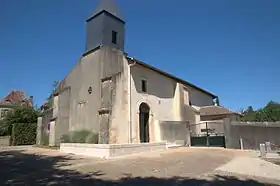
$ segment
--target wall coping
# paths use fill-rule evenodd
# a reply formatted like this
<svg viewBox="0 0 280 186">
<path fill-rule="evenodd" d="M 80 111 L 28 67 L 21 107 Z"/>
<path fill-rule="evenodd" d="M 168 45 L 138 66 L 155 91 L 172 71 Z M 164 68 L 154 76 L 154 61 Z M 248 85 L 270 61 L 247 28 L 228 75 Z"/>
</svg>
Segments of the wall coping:
<svg viewBox="0 0 280 186">
<path fill-rule="evenodd" d="M 0 136 L 0 139 L 6 139 L 11 138 L 11 136 Z"/>
<path fill-rule="evenodd" d="M 152 142 L 148 143 L 140 143 L 122 144 L 96 144 L 78 143 L 61 143 L 60 146 L 63 147 L 70 147 L 87 148 L 106 149 L 114 149 L 127 148 L 131 148 L 147 146 L 149 147 L 163 145 L 161 146 L 166 145 L 166 142 Z"/>
<path fill-rule="evenodd" d="M 160 124 L 169 124 L 178 125 L 181 124 L 188 125 L 191 123 L 188 121 L 172 121 L 162 120 L 158 120 Z"/>
<path fill-rule="evenodd" d="M 60 148 L 60 152 L 67 153 L 69 153 L 79 155 L 83 155 L 93 157 L 97 157 L 105 159 L 109 159 L 113 158 L 130 156 L 135 154 L 144 153 L 162 150 L 167 150 L 168 146 L 166 142 L 151 142 L 153 143 L 149 143 L 119 144 L 94 144 L 72 143 L 61 143 Z"/>
<path fill-rule="evenodd" d="M 233 121 L 232 120 L 231 125 L 236 126 L 243 126 L 258 127 L 280 127 L 280 121 L 276 122 L 243 122 Z"/>
</svg>

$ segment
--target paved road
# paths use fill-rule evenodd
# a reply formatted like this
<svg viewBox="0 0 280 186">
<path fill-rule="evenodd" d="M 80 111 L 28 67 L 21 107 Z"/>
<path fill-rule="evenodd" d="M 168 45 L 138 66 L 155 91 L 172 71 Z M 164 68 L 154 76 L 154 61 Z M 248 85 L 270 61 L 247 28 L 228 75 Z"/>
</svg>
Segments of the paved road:
<svg viewBox="0 0 280 186">
<path fill-rule="evenodd" d="M 238 176 L 234 177 L 231 175 L 213 172 L 216 168 L 237 156 L 247 154 L 244 152 L 238 152 L 230 150 L 218 149 L 188 148 L 182 148 L 174 149 L 159 153 L 159 152 L 150 153 L 139 156 L 133 156 L 125 159 L 105 160 L 73 156 L 59 153 L 57 151 L 45 149 L 39 149 L 31 147 L 14 148 L 0 150 L 0 185 L 77 185 L 81 186 L 94 185 L 121 185 L 125 186 L 142 185 L 148 186 L 167 185 L 252 185 L 265 185 L 258 180 L 258 181 Z"/>
</svg>

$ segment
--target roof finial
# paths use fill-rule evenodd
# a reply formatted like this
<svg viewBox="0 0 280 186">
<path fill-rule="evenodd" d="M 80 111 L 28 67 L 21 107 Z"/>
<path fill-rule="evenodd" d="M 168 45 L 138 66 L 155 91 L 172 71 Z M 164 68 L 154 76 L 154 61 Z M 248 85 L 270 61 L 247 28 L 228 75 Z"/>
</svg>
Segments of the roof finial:
<svg viewBox="0 0 280 186">
<path fill-rule="evenodd" d="M 119 18 L 120 19 L 122 19 L 122 17 L 118 8 L 115 2 L 115 0 L 100 0 L 100 2 L 93 14 L 93 16 L 101 12 L 102 11 L 106 11 Z"/>
</svg>

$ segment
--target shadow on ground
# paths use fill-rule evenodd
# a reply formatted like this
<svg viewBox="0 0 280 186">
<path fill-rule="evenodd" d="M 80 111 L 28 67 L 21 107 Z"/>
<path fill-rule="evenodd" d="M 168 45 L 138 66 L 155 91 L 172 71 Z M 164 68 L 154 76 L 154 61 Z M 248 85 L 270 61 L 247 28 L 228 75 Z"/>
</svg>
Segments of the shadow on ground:
<svg viewBox="0 0 280 186">
<path fill-rule="evenodd" d="M 213 185 L 249 185 L 260 186 L 269 184 L 260 183 L 253 180 L 239 180 L 234 177 L 228 177 L 216 175 L 212 181 L 175 177 L 166 179 L 162 178 L 148 177 L 140 178 L 142 177 L 130 177 L 129 175 L 125 175 L 121 180 L 102 180 L 100 177 L 106 174 L 105 173 L 98 171 L 85 174 L 69 170 L 63 170 L 58 167 L 63 166 L 67 166 L 67 162 L 71 158 L 61 156 L 53 157 L 31 154 L 27 154 L 22 151 L 6 151 L 4 152 L 0 152 L 0 185 L 50 185 L 54 186 L 58 185 L 65 186 L 63 185 L 84 186 L 101 186 L 105 185 L 108 186 L 114 185 L 127 186 L 168 186 L 181 186 L 185 185 L 189 186 L 200 185 L 206 186 Z"/>
</svg>

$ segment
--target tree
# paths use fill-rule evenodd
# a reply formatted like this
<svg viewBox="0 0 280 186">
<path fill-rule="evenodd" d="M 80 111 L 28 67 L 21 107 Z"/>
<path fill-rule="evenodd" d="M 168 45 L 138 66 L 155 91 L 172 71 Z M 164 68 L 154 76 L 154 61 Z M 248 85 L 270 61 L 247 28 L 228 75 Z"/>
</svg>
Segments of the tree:
<svg viewBox="0 0 280 186">
<path fill-rule="evenodd" d="M 23 123 L 27 124 L 32 123 L 37 123 L 37 119 L 39 116 L 39 111 L 33 107 L 28 105 L 23 105 L 21 106 L 15 107 L 15 108 L 7 113 L 3 119 L 0 124 L 0 131 L 5 134 L 10 135 L 12 131 L 12 125 L 18 123 Z"/>
<path fill-rule="evenodd" d="M 215 101 L 216 105 L 219 106 L 220 106 L 220 102 L 218 96 Z"/>
<path fill-rule="evenodd" d="M 254 111 L 252 107 L 250 106 L 243 112 L 244 118 L 243 116 L 242 121 L 247 121 L 266 122 L 271 122 L 280 121 L 280 103 L 274 102 L 275 101 L 270 101 L 266 106 L 255 111 Z"/>
<path fill-rule="evenodd" d="M 256 112 L 254 111 L 252 106 L 249 106 L 243 113 L 242 112 L 243 116 L 242 120 L 245 121 L 255 121 L 256 119 Z"/>
<path fill-rule="evenodd" d="M 263 117 L 265 121 L 270 121 L 274 122 L 276 121 L 280 121 L 280 104 L 276 102 L 272 101 L 271 101 L 262 109 L 261 113 L 262 115 L 262 119 Z"/>
</svg>

